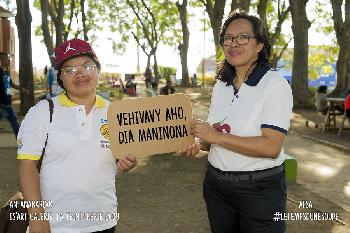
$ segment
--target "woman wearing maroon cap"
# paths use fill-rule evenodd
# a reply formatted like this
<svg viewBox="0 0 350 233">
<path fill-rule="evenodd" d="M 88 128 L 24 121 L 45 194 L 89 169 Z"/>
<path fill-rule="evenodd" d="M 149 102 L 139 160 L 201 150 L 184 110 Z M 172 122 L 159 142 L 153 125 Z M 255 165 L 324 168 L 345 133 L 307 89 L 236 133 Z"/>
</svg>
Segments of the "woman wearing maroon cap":
<svg viewBox="0 0 350 233">
<path fill-rule="evenodd" d="M 28 209 L 28 213 L 32 216 L 29 227 L 31 233 L 41 233 L 106 232 L 114 232 L 118 218 L 115 185 L 115 176 L 117 172 L 117 168 L 121 171 L 128 171 L 137 165 L 137 160 L 135 156 L 127 155 L 116 162 L 110 149 L 107 116 L 109 102 L 96 95 L 96 88 L 101 67 L 96 55 L 89 44 L 83 40 L 73 39 L 58 46 L 55 50 L 55 67 L 58 71 L 58 84 L 64 88 L 65 92 L 56 97 L 52 98 L 54 109 L 51 122 L 50 120 L 49 103 L 45 100 L 41 101 L 28 112 L 21 126 L 18 139 L 19 176 L 25 200 L 47 201 Z M 37 170 L 37 164 L 41 157 L 43 148 L 45 148 L 40 175 Z"/>
</svg>

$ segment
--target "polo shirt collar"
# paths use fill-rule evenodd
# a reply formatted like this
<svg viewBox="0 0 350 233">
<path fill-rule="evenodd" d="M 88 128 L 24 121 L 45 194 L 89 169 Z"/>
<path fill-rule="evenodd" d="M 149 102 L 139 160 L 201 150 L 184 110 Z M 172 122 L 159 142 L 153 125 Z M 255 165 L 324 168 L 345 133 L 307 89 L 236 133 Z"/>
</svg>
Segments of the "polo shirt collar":
<svg viewBox="0 0 350 233">
<path fill-rule="evenodd" d="M 256 86 L 260 81 L 265 74 L 271 69 L 271 65 L 269 63 L 265 63 L 263 64 L 255 70 L 255 71 L 245 83 L 246 84 L 249 86 Z"/>
<path fill-rule="evenodd" d="M 78 105 L 69 99 L 65 92 L 63 93 L 62 93 L 58 96 L 58 100 L 61 105 L 67 107 L 73 107 Z M 94 106 L 97 108 L 101 108 L 105 107 L 106 103 L 104 99 L 101 96 L 97 95 L 96 96 L 96 100 Z"/>
</svg>

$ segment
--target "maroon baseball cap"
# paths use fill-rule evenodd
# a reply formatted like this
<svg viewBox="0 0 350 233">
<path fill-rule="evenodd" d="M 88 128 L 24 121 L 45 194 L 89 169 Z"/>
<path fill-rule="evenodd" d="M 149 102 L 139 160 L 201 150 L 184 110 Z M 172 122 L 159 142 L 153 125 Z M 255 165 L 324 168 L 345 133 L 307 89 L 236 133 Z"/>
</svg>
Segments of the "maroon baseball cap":
<svg viewBox="0 0 350 233">
<path fill-rule="evenodd" d="M 69 59 L 75 57 L 85 55 L 89 56 L 96 62 L 99 67 L 101 66 L 99 61 L 97 57 L 90 44 L 87 42 L 83 40 L 77 39 L 74 39 L 66 41 L 55 48 L 55 69 L 59 69 L 63 63 L 64 62 Z"/>
</svg>

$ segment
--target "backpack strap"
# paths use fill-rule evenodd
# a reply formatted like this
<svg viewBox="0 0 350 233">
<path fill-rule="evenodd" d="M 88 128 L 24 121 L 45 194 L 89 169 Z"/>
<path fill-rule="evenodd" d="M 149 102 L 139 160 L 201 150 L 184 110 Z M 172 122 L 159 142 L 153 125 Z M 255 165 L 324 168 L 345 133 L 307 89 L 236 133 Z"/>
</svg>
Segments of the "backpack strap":
<svg viewBox="0 0 350 233">
<path fill-rule="evenodd" d="M 38 162 L 37 167 L 39 174 L 40 172 L 40 171 L 42 163 L 43 158 L 45 154 L 45 151 L 47 143 L 48 137 L 48 132 L 47 134 L 44 147 L 42 151 L 42 154 Z M 52 119 L 54 108 L 54 104 L 52 100 L 53 99 L 47 99 L 47 100 L 49 104 L 50 120 L 50 125 L 52 121 Z"/>
</svg>

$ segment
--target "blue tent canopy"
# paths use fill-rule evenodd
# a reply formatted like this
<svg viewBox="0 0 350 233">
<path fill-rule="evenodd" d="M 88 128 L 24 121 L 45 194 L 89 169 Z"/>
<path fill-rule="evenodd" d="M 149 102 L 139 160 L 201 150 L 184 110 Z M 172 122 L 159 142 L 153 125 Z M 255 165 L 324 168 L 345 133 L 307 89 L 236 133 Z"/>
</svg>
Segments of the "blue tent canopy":
<svg viewBox="0 0 350 233">
<path fill-rule="evenodd" d="M 336 86 L 336 64 L 330 64 L 335 72 L 332 73 L 327 76 L 321 76 L 317 79 L 313 80 L 309 79 L 308 86 L 312 87 L 319 86 Z M 292 79 L 292 71 L 288 69 L 283 68 L 284 65 L 283 62 L 279 62 L 277 67 L 281 67 L 282 68 L 277 68 L 278 71 L 282 73 L 283 77 L 291 83 Z"/>
</svg>

